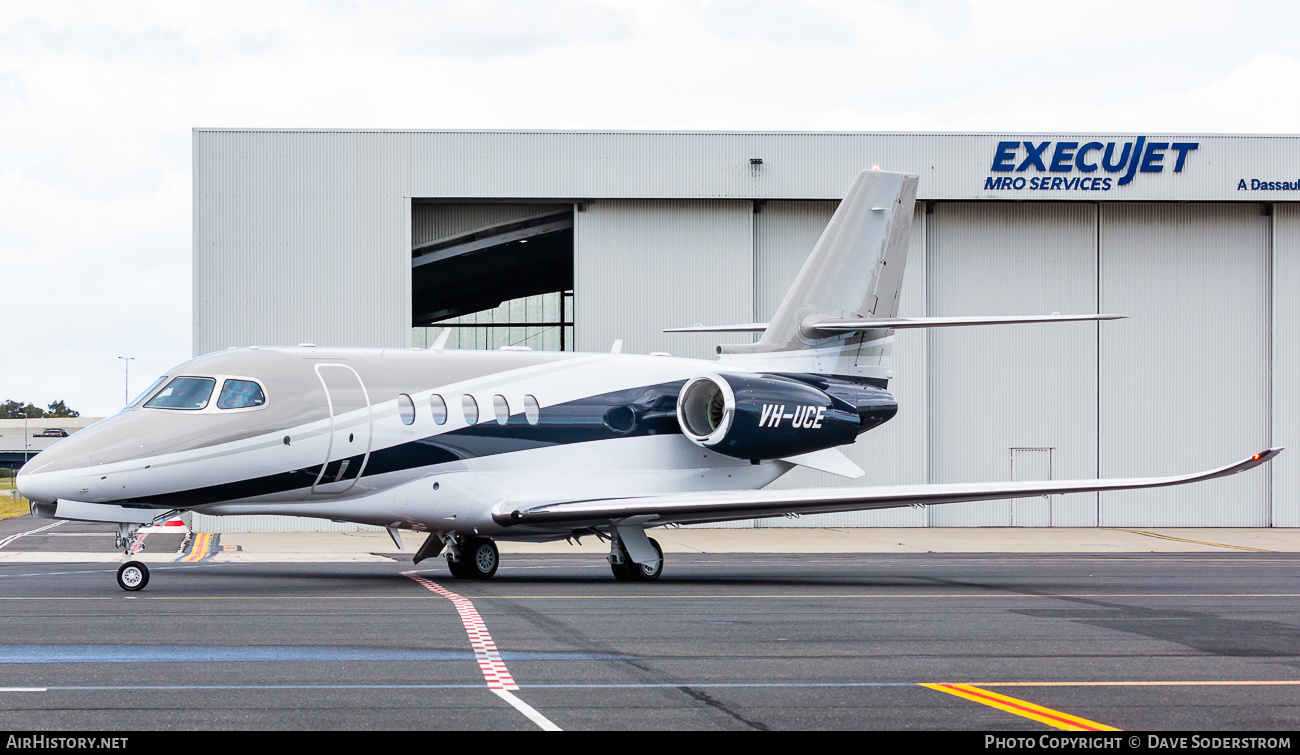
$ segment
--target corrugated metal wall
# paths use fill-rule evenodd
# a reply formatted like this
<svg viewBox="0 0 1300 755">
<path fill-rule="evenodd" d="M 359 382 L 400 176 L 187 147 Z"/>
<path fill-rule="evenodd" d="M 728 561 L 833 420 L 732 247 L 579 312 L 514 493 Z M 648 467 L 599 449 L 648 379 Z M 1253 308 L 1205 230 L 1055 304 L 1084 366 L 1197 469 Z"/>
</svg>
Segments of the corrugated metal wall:
<svg viewBox="0 0 1300 755">
<path fill-rule="evenodd" d="M 193 268 L 193 348 L 196 355 L 237 345 L 316 343 L 337 346 L 407 346 L 410 327 L 410 231 L 407 164 L 408 136 L 401 134 L 196 132 L 194 141 Z"/>
<path fill-rule="evenodd" d="M 340 523 L 322 519 L 281 516 L 207 516 L 195 513 L 192 519 L 191 526 L 194 532 L 225 533 L 262 532 L 335 532 L 384 531 L 379 527 L 350 523 Z"/>
<path fill-rule="evenodd" d="M 1100 305 L 1103 311 L 1128 314 L 1132 318 L 1100 327 L 1100 472 L 1103 477 L 1158 475 L 1206 469 L 1240 459 L 1267 446 L 1269 418 L 1269 219 L 1256 204 L 1126 204 L 1102 205 Z M 1101 494 L 1101 526 L 1268 526 L 1268 474 L 1254 472 L 1177 488 Z"/>
<path fill-rule="evenodd" d="M 1236 181 L 1241 176 L 1276 176 L 1276 166 L 1294 158 L 1300 138 L 1289 136 L 1166 135 L 1146 133 L 1149 142 L 1196 142 L 1200 147 L 1188 153 L 1183 172 L 1172 172 L 1173 153 L 1165 153 L 1162 173 L 1141 173 L 1132 183 L 1105 193 L 1081 189 L 1041 192 L 984 189 L 999 141 L 1133 142 L 1137 135 L 1021 133 L 951 134 L 924 133 L 690 132 L 444 132 L 416 131 L 391 133 L 410 141 L 410 196 L 422 197 L 517 198 L 521 199 L 694 198 L 838 199 L 858 172 L 875 164 L 886 170 L 914 171 L 921 176 L 917 196 L 923 199 L 1048 199 L 1080 201 L 1148 199 L 1219 201 L 1241 200 Z M 1259 200 L 1287 200 L 1287 191 L 1251 192 Z"/>
<path fill-rule="evenodd" d="M 756 322 L 766 322 L 772 317 L 839 204 L 837 201 L 775 201 L 757 203 L 754 218 L 754 313 Z"/>
<path fill-rule="evenodd" d="M 1273 276 L 1271 301 L 1273 309 L 1272 337 L 1274 370 L 1272 378 L 1273 416 L 1272 445 L 1286 446 L 1288 450 L 1271 462 L 1268 470 L 1272 480 L 1272 525 L 1292 527 L 1300 526 L 1300 204 L 1278 204 L 1273 206 L 1272 227 Z"/>
<path fill-rule="evenodd" d="M 1086 496 L 1054 501 L 1049 512 L 1052 525 L 1300 525 L 1300 399 L 1292 388 L 1300 378 L 1300 214 L 1295 204 L 1279 204 L 1270 218 L 1255 204 L 1146 204 L 1118 199 L 1285 200 L 1285 192 L 1238 192 L 1236 175 L 1268 175 L 1295 154 L 1295 137 L 1201 137 L 1184 173 L 1142 174 L 1121 191 L 1053 194 L 1053 198 L 1093 200 L 1078 204 L 939 203 L 920 223 L 904 284 L 904 314 L 1050 311 L 1120 311 L 1134 319 L 1113 323 L 899 333 L 896 346 L 898 417 L 849 452 L 868 472 L 867 483 L 1009 478 L 1011 448 L 1053 447 L 1054 477 L 1150 474 L 1216 466 L 1270 443 L 1293 447 L 1266 471 L 1169 491 L 1109 494 L 1090 507 Z M 209 129 L 194 132 L 194 349 L 197 354 L 238 344 L 310 342 L 349 346 L 406 346 L 411 336 L 409 252 L 413 234 L 429 230 L 411 198 L 516 199 L 518 204 L 583 201 L 587 210 L 575 214 L 578 348 L 601 351 L 623 337 L 626 350 L 712 357 L 717 335 L 663 335 L 667 325 L 761 320 L 779 300 L 834 202 L 787 202 L 838 198 L 860 167 L 921 168 L 921 199 L 978 199 L 998 134 L 726 134 L 253 131 Z M 991 504 L 889 513 L 900 523 L 1022 523 L 1041 520 L 1044 510 Z M 837 483 L 841 480 L 799 471 L 782 484 Z M 1072 136 L 1015 134 L 1007 138 L 1045 140 Z M 1102 366 L 1075 370 L 1091 354 Z M 754 215 L 752 199 L 773 199 Z M 1092 243 L 1092 272 L 1082 261 Z"/>
<path fill-rule="evenodd" d="M 1054 476 L 1060 479 L 1095 477 L 1097 460 L 1096 324 L 1073 323 L 940 329 L 930 332 L 930 435 L 931 479 L 935 483 L 1012 480 L 1011 448 L 1053 448 Z M 929 223 L 929 314 L 934 316 L 1096 312 L 1097 207 L 1093 204 L 937 203 Z M 934 526 L 1095 525 L 1096 495 L 1053 496 L 1049 512 L 1041 501 L 995 501 L 932 507 L 929 522 Z"/>
<path fill-rule="evenodd" d="M 697 324 L 751 323 L 753 315 L 753 230 L 751 201 L 610 201 L 593 202 L 575 216 L 575 338 L 578 351 L 609 351 L 615 339 L 623 339 L 625 351 L 637 353 L 664 352 L 693 358 L 715 358 L 715 344 L 748 342 L 749 337 L 662 333 L 663 328 Z"/>
</svg>

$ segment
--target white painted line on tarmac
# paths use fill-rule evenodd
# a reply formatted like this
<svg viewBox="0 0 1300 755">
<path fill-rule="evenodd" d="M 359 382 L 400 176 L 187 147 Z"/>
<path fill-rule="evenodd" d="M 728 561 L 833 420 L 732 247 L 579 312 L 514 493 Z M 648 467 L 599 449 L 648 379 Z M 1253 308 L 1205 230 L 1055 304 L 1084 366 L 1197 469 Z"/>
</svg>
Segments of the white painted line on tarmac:
<svg viewBox="0 0 1300 755">
<path fill-rule="evenodd" d="M 493 692 L 511 705 L 531 721 L 545 731 L 562 731 L 559 727 L 510 691 L 503 689 L 492 689 Z"/>
<path fill-rule="evenodd" d="M 5 574 L 0 574 L 0 579 L 23 577 L 33 577 L 116 572 L 115 568 L 108 569 L 94 569 L 67 571 Z M 155 566 L 150 570 L 191 569 L 230 565 L 219 563 L 205 563 L 183 566 Z M 42 600 L 63 599 L 101 599 L 98 597 L 91 597 L 45 596 L 37 598 L 30 598 L 26 597 L 14 598 L 0 596 L 0 600 L 25 600 L 38 599 Z"/>
<path fill-rule="evenodd" d="M 0 687 L 0 692 L 46 692 L 48 688 L 39 688 L 31 687 L 33 688 L 15 687 Z"/>
<path fill-rule="evenodd" d="M 63 524 L 68 520 L 57 520 L 52 523 L 46 525 L 29 531 L 14 534 L 3 540 L 0 540 L 0 550 L 12 542 L 20 538 L 47 530 Z"/>
<path fill-rule="evenodd" d="M 541 728 L 548 731 L 562 731 L 559 727 L 512 693 L 520 688 L 501 659 L 497 647 L 484 622 L 471 601 L 422 576 L 416 570 L 401 573 L 434 593 L 451 600 L 457 610 L 473 649 L 479 666 L 489 689 L 511 705 Z"/>
</svg>

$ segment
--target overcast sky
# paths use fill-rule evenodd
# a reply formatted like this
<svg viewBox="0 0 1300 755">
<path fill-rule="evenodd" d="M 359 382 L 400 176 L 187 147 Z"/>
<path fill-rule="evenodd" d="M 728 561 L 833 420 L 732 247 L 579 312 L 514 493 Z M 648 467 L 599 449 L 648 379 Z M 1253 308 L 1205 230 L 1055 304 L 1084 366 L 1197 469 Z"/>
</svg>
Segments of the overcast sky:
<svg viewBox="0 0 1300 755">
<path fill-rule="evenodd" d="M 191 354 L 191 131 L 192 127 L 686 129 L 1118 131 L 1300 133 L 1300 3 L 1054 3 L 909 0 L 870 2 L 726 0 L 470 0 L 176 3 L 0 2 L 0 313 L 0 396 L 44 405 L 61 398 L 87 416 L 109 415 L 123 406 L 122 356 L 131 356 L 132 393 Z"/>
</svg>

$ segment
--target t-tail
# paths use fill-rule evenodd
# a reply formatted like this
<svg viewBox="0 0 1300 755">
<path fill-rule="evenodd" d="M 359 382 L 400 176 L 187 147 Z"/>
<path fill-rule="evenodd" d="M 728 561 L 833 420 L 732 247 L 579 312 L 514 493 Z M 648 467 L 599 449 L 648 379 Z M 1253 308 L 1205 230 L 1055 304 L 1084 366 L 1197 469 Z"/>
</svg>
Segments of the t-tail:
<svg viewBox="0 0 1300 755">
<path fill-rule="evenodd" d="M 862 378 L 882 386 L 891 378 L 892 335 L 895 329 L 1115 319 L 1123 315 L 1084 314 L 1080 315 L 898 317 L 900 293 L 907 260 L 918 181 L 917 175 L 871 170 L 860 172 L 820 237 L 770 323 L 674 328 L 667 332 L 762 332 L 760 339 L 752 344 L 719 346 L 722 363 L 769 373 L 795 373 Z"/>
</svg>

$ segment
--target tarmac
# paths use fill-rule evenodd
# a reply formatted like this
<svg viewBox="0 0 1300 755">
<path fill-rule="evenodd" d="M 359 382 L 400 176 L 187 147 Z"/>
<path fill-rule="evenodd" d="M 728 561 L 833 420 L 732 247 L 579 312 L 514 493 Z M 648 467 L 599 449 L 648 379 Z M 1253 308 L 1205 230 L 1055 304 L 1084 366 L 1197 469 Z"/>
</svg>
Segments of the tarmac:
<svg viewBox="0 0 1300 755">
<path fill-rule="evenodd" d="M 651 583 L 618 582 L 609 572 L 605 543 L 502 544 L 502 566 L 492 581 L 454 579 L 439 558 L 412 568 L 410 558 L 420 539 L 407 532 L 404 553 L 383 533 L 188 533 L 177 527 L 158 528 L 145 536 L 152 581 L 137 594 L 117 589 L 112 531 L 108 526 L 17 517 L 0 525 L 0 728 L 29 731 L 304 729 L 728 730 L 935 729 L 1063 736 L 1109 729 L 1205 732 L 1250 731 L 1290 737 L 1300 719 L 1300 529 L 659 529 L 652 532 L 668 555 L 663 577 Z"/>
<path fill-rule="evenodd" d="M 649 530 L 666 554 L 728 554 L 733 553 L 844 554 L 960 553 L 1081 554 L 1254 552 L 1300 553 L 1300 529 L 1272 528 L 757 528 L 690 528 Z M 261 563 L 292 563 L 389 562 L 405 559 L 417 549 L 425 535 L 403 531 L 405 553 L 398 550 L 385 531 L 311 533 L 226 533 L 206 538 L 207 552 L 198 558 L 206 562 Z M 67 522 L 57 527 L 27 535 L 0 546 L 0 563 L 42 562 L 77 563 L 116 562 L 121 556 L 112 547 L 113 526 Z M 559 541 L 547 543 L 498 542 L 502 554 L 560 554 L 583 555 L 608 553 L 609 545 L 591 536 L 578 543 Z M 193 550 L 194 536 L 178 539 L 183 532 L 154 534 L 139 559 L 148 563 L 170 562 Z M 12 535 L 44 528 L 50 521 L 19 517 L 0 522 L 0 543 Z"/>
</svg>

